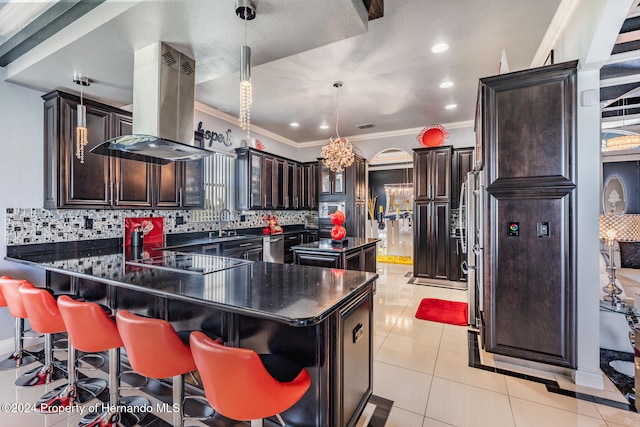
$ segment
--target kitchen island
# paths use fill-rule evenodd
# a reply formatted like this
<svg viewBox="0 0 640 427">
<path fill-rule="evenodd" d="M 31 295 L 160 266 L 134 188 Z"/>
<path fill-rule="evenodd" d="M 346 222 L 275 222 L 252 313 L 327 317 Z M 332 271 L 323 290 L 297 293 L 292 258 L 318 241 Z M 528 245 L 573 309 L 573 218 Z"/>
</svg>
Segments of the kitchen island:
<svg viewBox="0 0 640 427">
<path fill-rule="evenodd" d="M 292 247 L 294 264 L 322 267 L 326 267 L 371 272 L 376 272 L 377 243 L 381 239 L 373 238 L 363 238 L 347 237 L 340 241 L 336 241 L 329 239 L 323 239 L 318 241 Z"/>
<path fill-rule="evenodd" d="M 86 250 L 20 254 L 9 250 L 6 259 L 47 270 L 47 286 L 54 290 L 69 292 L 106 305 L 115 310 L 124 309 L 137 313 L 169 320 L 177 330 L 200 329 L 222 336 L 227 345 L 250 348 L 260 353 L 272 353 L 286 356 L 306 367 L 312 377 L 312 385 L 301 401 L 282 415 L 287 424 L 293 426 L 354 426 L 372 391 L 373 296 L 377 274 L 314 267 L 247 261 L 199 254 L 147 249 L 134 255 L 118 247 Z"/>
</svg>

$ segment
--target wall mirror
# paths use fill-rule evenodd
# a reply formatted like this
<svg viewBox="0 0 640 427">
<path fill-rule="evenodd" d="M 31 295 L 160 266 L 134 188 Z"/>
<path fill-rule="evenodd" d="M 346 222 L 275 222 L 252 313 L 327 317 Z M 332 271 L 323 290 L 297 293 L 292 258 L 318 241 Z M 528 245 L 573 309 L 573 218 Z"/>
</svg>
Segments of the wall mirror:
<svg viewBox="0 0 640 427">
<path fill-rule="evenodd" d="M 626 192 L 624 184 L 620 177 L 614 175 L 608 178 L 605 183 L 603 193 L 603 213 L 610 213 L 621 214 L 626 212 Z"/>
</svg>

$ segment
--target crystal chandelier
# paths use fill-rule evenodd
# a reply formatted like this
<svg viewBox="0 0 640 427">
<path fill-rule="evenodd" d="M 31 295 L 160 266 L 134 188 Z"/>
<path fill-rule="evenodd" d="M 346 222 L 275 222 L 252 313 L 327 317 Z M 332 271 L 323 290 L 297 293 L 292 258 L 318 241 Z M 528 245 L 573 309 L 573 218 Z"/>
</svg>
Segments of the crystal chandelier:
<svg viewBox="0 0 640 427">
<path fill-rule="evenodd" d="M 341 138 L 338 131 L 339 117 L 339 100 L 338 98 L 339 88 L 342 87 L 342 82 L 337 81 L 332 84 L 336 89 L 336 138 L 330 138 L 329 143 L 322 147 L 321 156 L 323 160 L 323 164 L 333 171 L 340 171 L 346 168 L 352 164 L 354 160 L 354 154 L 352 144 L 345 138 Z"/>
<path fill-rule="evenodd" d="M 83 86 L 89 86 L 90 84 L 89 78 L 74 73 L 73 82 L 76 84 L 80 85 L 80 104 L 77 105 L 77 125 L 75 130 L 76 144 L 76 156 L 80 161 L 80 163 L 84 163 L 84 156 L 85 148 L 88 143 L 88 132 L 86 122 L 86 108 L 83 104 Z"/>
<path fill-rule="evenodd" d="M 242 130 L 246 131 L 246 138 L 248 142 L 250 138 L 250 110 L 252 102 L 251 64 L 251 49 L 247 45 L 247 28 L 246 21 L 253 20 L 256 16 L 255 4 L 249 0 L 238 0 L 236 3 L 236 13 L 244 22 L 244 44 L 241 48 L 240 53 L 240 96 L 239 119 L 239 125 Z"/>
<path fill-rule="evenodd" d="M 628 112 L 628 100 L 626 97 L 622 102 L 622 125 L 619 132 L 621 136 L 610 138 L 606 140 L 605 145 L 607 151 L 632 150 L 640 147 L 640 137 L 637 133 L 624 130 L 625 126 L 625 117 Z"/>
</svg>

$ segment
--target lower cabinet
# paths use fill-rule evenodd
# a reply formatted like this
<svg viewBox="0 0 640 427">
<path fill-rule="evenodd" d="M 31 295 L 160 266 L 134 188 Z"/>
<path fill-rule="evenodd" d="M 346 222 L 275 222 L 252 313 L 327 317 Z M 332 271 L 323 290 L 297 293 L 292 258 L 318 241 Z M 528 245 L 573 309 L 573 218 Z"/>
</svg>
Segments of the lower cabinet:
<svg viewBox="0 0 640 427">
<path fill-rule="evenodd" d="M 325 248 L 321 249 L 317 247 L 300 246 L 292 248 L 293 254 L 293 262 L 296 264 L 361 271 L 375 272 L 377 268 L 376 260 L 377 250 L 377 241 L 373 241 L 362 245 L 345 248 L 337 248 L 329 250 Z M 320 246 L 324 243 L 320 241 Z"/>
<path fill-rule="evenodd" d="M 229 242 L 222 242 L 221 255 L 225 257 L 236 258 L 254 261 L 263 261 L 263 241 L 262 236 L 258 238 L 251 238 L 231 241 Z"/>
<path fill-rule="evenodd" d="M 303 233 L 294 233 L 292 234 L 286 234 L 284 237 L 284 263 L 293 263 L 293 252 L 292 247 L 298 245 L 302 243 L 301 234 Z"/>
</svg>

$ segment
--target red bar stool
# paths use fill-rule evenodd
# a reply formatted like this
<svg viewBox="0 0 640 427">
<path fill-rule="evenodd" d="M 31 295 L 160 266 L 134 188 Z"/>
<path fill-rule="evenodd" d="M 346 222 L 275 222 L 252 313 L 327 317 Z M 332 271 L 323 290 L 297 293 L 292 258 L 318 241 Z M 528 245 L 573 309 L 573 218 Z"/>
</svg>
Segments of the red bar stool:
<svg viewBox="0 0 640 427">
<path fill-rule="evenodd" d="M 140 374 L 151 378 L 160 379 L 172 377 L 173 406 L 178 405 L 179 410 L 173 413 L 173 426 L 180 427 L 184 425 L 184 388 L 183 375 L 196 369 L 188 343 L 189 332 L 176 332 L 171 324 L 167 320 L 139 316 L 125 310 L 117 311 L 116 319 L 118 328 L 130 363 L 133 370 Z M 214 337 L 218 342 L 223 342 L 220 338 Z M 213 415 L 212 411 L 206 415 Z"/>
<path fill-rule="evenodd" d="M 64 371 L 58 363 L 54 363 L 53 350 L 53 334 L 65 332 L 66 328 L 59 314 L 55 300 L 50 292 L 44 289 L 37 289 L 29 282 L 25 280 L 21 282 L 18 288 L 19 297 L 28 319 L 32 330 L 39 333 L 44 334 L 45 354 L 44 365 L 35 371 L 24 375 L 16 380 L 16 385 L 21 386 L 32 386 L 51 383 L 50 382 L 64 377 Z"/>
<path fill-rule="evenodd" d="M 46 377 L 46 382 L 56 378 L 56 372 L 61 378 L 62 370 L 52 359 L 52 337 L 54 333 L 64 333 L 67 329 L 54 296 L 46 289 L 36 288 L 29 282 L 23 281 L 19 289 L 20 295 L 31 325 L 34 330 L 45 335 L 45 365 L 35 373 L 38 378 Z M 69 339 L 67 364 L 68 376 L 68 383 L 45 394 L 36 402 L 36 408 L 42 412 L 51 412 L 60 407 L 69 407 L 75 405 L 76 401 L 81 404 L 96 397 L 106 389 L 107 382 L 98 378 L 89 378 L 76 381 L 75 350 Z"/>
<path fill-rule="evenodd" d="M 58 306 L 67 329 L 68 338 L 71 345 L 80 351 L 94 353 L 109 350 L 109 404 L 100 410 L 91 412 L 82 418 L 78 426 L 130 426 L 140 423 L 146 415 L 146 410 L 150 405 L 149 400 L 141 396 L 120 397 L 119 390 L 120 358 L 120 348 L 123 344 L 114 319 L 98 303 L 74 300 L 68 296 L 59 296 L 58 301 Z M 126 412 L 120 412 L 121 407 L 133 409 Z"/>
<path fill-rule="evenodd" d="M 310 386 L 311 380 L 308 371 L 284 357 L 272 354 L 260 355 L 249 349 L 229 347 L 215 342 L 199 331 L 195 331 L 190 336 L 191 350 L 203 383 L 206 397 L 216 411 L 226 417 L 240 421 L 251 421 L 251 427 L 263 426 L 263 418 L 276 415 L 283 426 L 285 425 L 279 414 L 290 408 L 301 399 Z"/>
<path fill-rule="evenodd" d="M 6 370 L 15 368 L 32 363 L 40 359 L 40 355 L 32 353 L 24 349 L 24 319 L 28 318 L 19 293 L 19 287 L 25 281 L 20 279 L 13 279 L 7 276 L 2 276 L 0 279 L 0 291 L 3 297 L 4 303 L 8 308 L 9 312 L 15 319 L 15 328 L 14 332 L 15 348 L 14 353 L 0 363 L 0 370 Z"/>
</svg>

